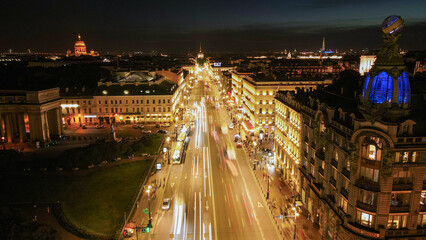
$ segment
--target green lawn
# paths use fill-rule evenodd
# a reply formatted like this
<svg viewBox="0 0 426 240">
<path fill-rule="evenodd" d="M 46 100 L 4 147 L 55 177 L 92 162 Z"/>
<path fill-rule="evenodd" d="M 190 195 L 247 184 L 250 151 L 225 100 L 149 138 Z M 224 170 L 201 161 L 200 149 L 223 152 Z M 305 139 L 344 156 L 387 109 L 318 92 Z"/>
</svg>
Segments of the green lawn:
<svg viewBox="0 0 426 240">
<path fill-rule="evenodd" d="M 76 225 L 85 228 L 90 231 L 107 235 L 112 236 L 115 232 L 117 225 L 123 218 L 123 213 L 132 203 L 133 198 L 141 181 L 146 175 L 153 160 L 148 160 L 125 164 L 99 171 L 92 174 L 86 177 L 62 177 L 57 176 L 44 177 L 36 176 L 0 178 L 1 195 L 0 199 L 0 203 L 27 202 L 55 202 L 59 200 L 63 203 L 63 209 L 68 218 Z"/>
</svg>

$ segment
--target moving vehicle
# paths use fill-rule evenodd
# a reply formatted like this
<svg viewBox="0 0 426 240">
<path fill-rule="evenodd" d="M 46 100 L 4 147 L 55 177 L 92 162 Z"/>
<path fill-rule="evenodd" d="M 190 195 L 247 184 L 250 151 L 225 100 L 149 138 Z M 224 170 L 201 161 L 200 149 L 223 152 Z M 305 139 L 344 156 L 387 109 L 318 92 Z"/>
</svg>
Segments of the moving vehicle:
<svg viewBox="0 0 426 240">
<path fill-rule="evenodd" d="M 102 123 L 101 125 L 97 125 L 96 128 L 99 129 L 105 128 L 105 127 Z"/>
<path fill-rule="evenodd" d="M 133 127 L 135 129 L 139 128 L 138 127 L 138 125 L 134 124 Z"/>
<path fill-rule="evenodd" d="M 170 127 L 170 123 L 164 123 L 160 125 L 162 126 L 160 127 Z"/>
<path fill-rule="evenodd" d="M 82 129 L 87 129 L 87 126 L 86 125 L 82 125 Z"/>
<path fill-rule="evenodd" d="M 138 127 L 140 129 L 141 129 L 145 127 L 143 124 L 139 124 Z"/>
<path fill-rule="evenodd" d="M 167 134 L 167 131 L 162 129 L 160 129 L 156 131 L 158 132 L 156 133 Z"/>
<path fill-rule="evenodd" d="M 183 146 L 183 142 L 182 141 L 178 141 L 180 142 L 177 142 L 175 148 L 173 149 L 175 149 L 172 156 L 173 164 L 180 164 L 182 161 Z"/>
<path fill-rule="evenodd" d="M 141 131 L 143 132 L 141 133 L 143 133 L 147 134 L 153 132 L 151 130 L 145 129 Z"/>
<path fill-rule="evenodd" d="M 161 127 L 160 124 L 156 124 L 155 126 L 156 128 L 160 128 Z"/>
<path fill-rule="evenodd" d="M 170 207 L 170 198 L 165 198 L 163 201 L 162 205 L 162 209 L 165 210 L 169 209 Z"/>
<path fill-rule="evenodd" d="M 232 123 L 231 123 L 228 125 L 229 129 L 233 129 L 234 128 L 234 124 Z"/>
<path fill-rule="evenodd" d="M 238 148 L 242 148 L 242 142 L 239 141 L 239 143 L 238 141 L 236 147 Z"/>
</svg>

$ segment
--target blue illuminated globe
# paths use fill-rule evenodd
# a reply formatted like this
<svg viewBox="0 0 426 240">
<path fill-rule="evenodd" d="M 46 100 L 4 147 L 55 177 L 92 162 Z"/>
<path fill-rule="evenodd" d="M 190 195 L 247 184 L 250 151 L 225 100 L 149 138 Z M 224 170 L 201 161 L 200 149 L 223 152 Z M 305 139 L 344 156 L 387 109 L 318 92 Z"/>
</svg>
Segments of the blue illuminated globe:
<svg viewBox="0 0 426 240">
<path fill-rule="evenodd" d="M 382 24 L 382 31 L 386 34 L 392 35 L 398 33 L 402 31 L 404 21 L 403 20 L 400 16 L 395 15 L 391 15 L 384 20 Z"/>
</svg>

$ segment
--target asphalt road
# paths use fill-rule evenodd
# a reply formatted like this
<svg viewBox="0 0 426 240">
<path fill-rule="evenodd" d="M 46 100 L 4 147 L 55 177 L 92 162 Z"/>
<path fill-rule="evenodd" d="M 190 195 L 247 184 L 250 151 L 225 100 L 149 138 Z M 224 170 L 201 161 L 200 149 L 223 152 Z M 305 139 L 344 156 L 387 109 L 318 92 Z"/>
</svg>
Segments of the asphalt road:
<svg viewBox="0 0 426 240">
<path fill-rule="evenodd" d="M 240 148 L 236 148 L 236 144 L 233 140 L 234 132 L 226 125 L 231 121 L 222 105 L 218 108 L 207 102 L 207 97 L 220 97 L 215 85 L 210 82 L 206 83 L 211 87 L 205 87 L 206 82 L 200 79 L 194 86 L 188 106 L 193 108 L 196 118 L 196 123 L 193 128 L 190 143 L 186 153 L 185 162 L 181 164 L 172 166 L 163 198 L 172 198 L 170 209 L 164 210 L 154 225 L 152 232 L 156 239 L 280 239 L 268 210 L 264 199 L 251 172 L 246 153 Z M 204 72 L 202 79 L 208 79 Z M 232 150 L 235 154 L 235 159 L 228 159 L 233 157 Z"/>
</svg>

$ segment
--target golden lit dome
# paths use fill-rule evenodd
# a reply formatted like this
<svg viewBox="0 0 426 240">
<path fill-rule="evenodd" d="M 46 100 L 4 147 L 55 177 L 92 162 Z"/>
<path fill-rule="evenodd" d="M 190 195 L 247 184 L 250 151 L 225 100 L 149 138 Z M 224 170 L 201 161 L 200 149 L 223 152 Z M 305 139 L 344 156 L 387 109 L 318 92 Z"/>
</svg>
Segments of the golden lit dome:
<svg viewBox="0 0 426 240">
<path fill-rule="evenodd" d="M 78 38 L 78 39 L 75 43 L 74 50 L 75 48 L 75 54 L 76 56 L 83 55 L 87 55 L 86 46 L 83 40 L 81 40 L 81 37 L 79 33 Z"/>
</svg>

